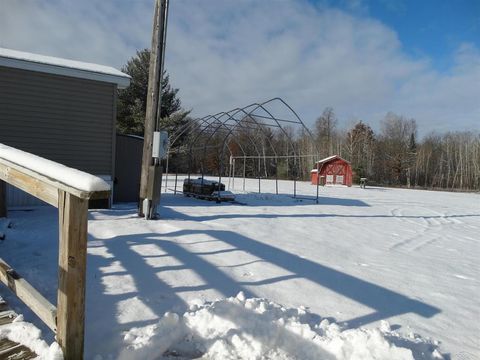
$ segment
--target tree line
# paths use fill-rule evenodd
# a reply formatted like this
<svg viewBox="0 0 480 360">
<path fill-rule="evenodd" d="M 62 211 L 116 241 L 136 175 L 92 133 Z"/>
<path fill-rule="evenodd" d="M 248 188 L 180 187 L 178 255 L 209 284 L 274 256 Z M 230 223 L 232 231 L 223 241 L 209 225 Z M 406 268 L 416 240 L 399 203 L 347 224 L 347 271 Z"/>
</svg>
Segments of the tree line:
<svg viewBox="0 0 480 360">
<path fill-rule="evenodd" d="M 381 122 L 379 131 L 375 132 L 366 121 L 359 120 L 346 129 L 340 128 L 333 108 L 327 107 L 315 122 L 312 129 L 287 127 L 281 131 L 260 125 L 252 129 L 252 119 L 246 116 L 233 135 L 224 142 L 227 129 L 220 129 L 215 136 L 199 133 L 199 128 L 193 126 L 178 140 L 170 161 L 171 169 L 184 172 L 227 175 L 229 170 L 229 155 L 238 156 L 246 153 L 257 158 L 240 162 L 235 174 L 253 177 L 308 180 L 315 161 L 333 155 L 338 155 L 350 162 L 354 173 L 354 182 L 365 176 L 370 184 L 416 188 L 462 190 L 480 190 L 480 133 L 471 131 L 439 133 L 433 132 L 418 140 L 417 121 L 389 112 Z M 132 77 L 131 85 L 127 89 L 119 90 L 117 106 L 117 132 L 143 136 L 148 80 L 149 50 L 139 51 L 122 69 Z M 162 85 L 161 127 L 170 133 L 196 121 L 189 116 L 189 112 L 183 109 L 178 94 L 178 90 L 170 85 L 168 74 L 164 74 Z M 289 158 L 274 159 L 273 155 L 280 152 Z M 192 140 L 197 146 L 193 151 Z"/>
<path fill-rule="evenodd" d="M 418 129 L 416 121 L 393 113 L 388 113 L 381 122 L 378 134 L 365 121 L 358 121 L 349 130 L 343 130 L 336 127 L 338 122 L 332 108 L 327 108 L 314 124 L 321 157 L 336 154 L 350 161 L 358 182 L 358 177 L 366 177 L 372 182 L 382 185 L 445 189 L 474 190 L 480 190 L 480 135 L 478 131 L 459 131 L 443 133 L 432 132 L 419 140 L 417 136 Z"/>
</svg>

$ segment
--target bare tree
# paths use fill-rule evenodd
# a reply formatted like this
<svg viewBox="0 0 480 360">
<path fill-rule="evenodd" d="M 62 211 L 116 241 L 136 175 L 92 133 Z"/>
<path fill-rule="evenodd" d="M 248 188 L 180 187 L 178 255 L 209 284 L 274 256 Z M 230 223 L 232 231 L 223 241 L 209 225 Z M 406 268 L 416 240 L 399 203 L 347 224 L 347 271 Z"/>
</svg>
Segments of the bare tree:
<svg viewBox="0 0 480 360">
<path fill-rule="evenodd" d="M 345 142 L 344 140 L 345 158 L 351 162 L 353 170 L 357 178 L 362 177 L 373 177 L 373 168 L 375 156 L 375 136 L 373 131 L 370 126 L 360 121 L 348 132 L 347 131 Z"/>
<path fill-rule="evenodd" d="M 321 157 L 326 157 L 331 155 L 335 153 L 336 143 L 336 135 L 337 119 L 332 107 L 326 107 L 321 116 L 316 120 L 315 125 L 315 133 Z"/>
</svg>

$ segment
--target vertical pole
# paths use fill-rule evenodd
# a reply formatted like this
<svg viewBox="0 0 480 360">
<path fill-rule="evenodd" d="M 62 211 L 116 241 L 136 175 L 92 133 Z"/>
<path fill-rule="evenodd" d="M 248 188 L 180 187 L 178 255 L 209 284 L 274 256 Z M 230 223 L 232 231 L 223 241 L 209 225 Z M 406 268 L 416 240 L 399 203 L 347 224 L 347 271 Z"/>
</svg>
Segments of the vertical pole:
<svg viewBox="0 0 480 360">
<path fill-rule="evenodd" d="M 165 179 L 165 193 L 167 193 L 168 187 L 168 181 L 169 163 L 169 154 L 170 150 L 168 150 L 167 153 L 166 162 Z"/>
<path fill-rule="evenodd" d="M 232 185 L 232 190 L 236 189 L 235 188 L 235 183 L 234 185 L 235 177 L 235 164 L 236 160 L 234 157 L 233 162 L 233 169 L 232 174 L 233 172 Z"/>
<path fill-rule="evenodd" d="M 246 174 L 246 158 L 244 155 L 243 168 L 243 191 L 245 191 Z"/>
<path fill-rule="evenodd" d="M 159 90 L 156 79 L 160 78 L 160 51 L 159 47 L 160 43 L 160 24 L 162 20 L 160 6 L 160 0 L 156 0 L 154 13 L 152 37 L 150 57 L 148 85 L 146 111 L 144 133 L 144 139 L 142 159 L 141 178 L 139 200 L 139 216 L 143 216 L 143 201 L 147 196 L 149 168 L 152 164 L 152 157 L 153 135 L 155 127 L 157 105 L 159 98 L 158 96 Z"/>
<path fill-rule="evenodd" d="M 260 181 L 261 173 L 261 159 L 259 156 L 258 161 L 258 193 L 261 193 L 261 188 L 260 184 L 261 180 Z"/>
<path fill-rule="evenodd" d="M 296 181 L 298 177 L 298 170 L 299 170 L 297 165 L 296 156 L 294 156 L 293 167 L 294 185 L 294 198 L 296 198 Z"/>
<path fill-rule="evenodd" d="M 221 157 L 219 163 L 220 161 L 219 168 L 219 177 L 218 184 L 217 197 L 217 201 L 215 202 L 219 203 L 221 202 L 220 199 L 220 189 L 222 176 L 223 168 L 223 148 L 222 150 Z"/>
<path fill-rule="evenodd" d="M 286 162 L 286 176 L 288 180 L 289 178 L 289 158 L 287 155 Z"/>
<path fill-rule="evenodd" d="M 192 153 L 192 149 L 190 149 L 188 157 L 188 175 L 187 177 L 189 182 L 191 178 L 192 166 L 192 159 L 193 155 Z M 202 168 L 202 180 L 203 178 L 203 164 L 201 164 Z M 203 160 L 202 161 L 203 163 Z"/>
<path fill-rule="evenodd" d="M 232 161 L 230 157 L 229 167 L 228 174 L 228 185 L 227 190 L 230 190 L 231 175 L 232 165 Z"/>
<path fill-rule="evenodd" d="M 143 217 L 143 201 L 147 196 L 149 180 L 149 169 L 153 162 L 152 154 L 153 138 L 154 131 L 158 129 L 161 105 L 161 82 L 162 78 L 166 36 L 166 27 L 168 8 L 168 0 L 156 0 L 154 13 L 152 37 L 150 58 L 146 108 L 143 151 L 142 158 L 141 178 L 139 198 L 139 205 L 138 214 Z"/>
<path fill-rule="evenodd" d="M 177 185 L 178 173 L 178 169 L 176 170 L 175 179 L 174 194 L 175 195 L 176 195 L 177 189 Z"/>
<path fill-rule="evenodd" d="M 319 165 L 317 162 L 317 171 L 316 175 L 317 173 L 316 182 L 316 202 L 318 205 L 319 193 L 319 180 L 320 176 L 319 169 Z"/>
<path fill-rule="evenodd" d="M 59 189 L 59 202 L 58 206 L 59 216 L 59 261 L 57 307 L 57 339 L 66 360 L 83 358 L 85 308 L 85 287 L 86 265 L 87 232 L 88 212 L 88 200 L 79 198 Z"/>
<path fill-rule="evenodd" d="M 278 161 L 276 157 L 275 162 L 275 174 L 276 190 L 276 195 L 278 195 Z"/>
<path fill-rule="evenodd" d="M 0 180 L 0 218 L 5 217 L 7 217 L 6 195 L 6 184 L 4 181 Z"/>
</svg>

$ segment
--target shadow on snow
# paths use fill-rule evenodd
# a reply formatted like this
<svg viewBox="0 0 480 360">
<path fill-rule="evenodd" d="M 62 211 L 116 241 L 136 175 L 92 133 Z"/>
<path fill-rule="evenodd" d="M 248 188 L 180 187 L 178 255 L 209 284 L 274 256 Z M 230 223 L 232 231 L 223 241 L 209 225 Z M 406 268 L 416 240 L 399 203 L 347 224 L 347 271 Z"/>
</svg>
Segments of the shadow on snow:
<svg viewBox="0 0 480 360">
<path fill-rule="evenodd" d="M 123 331 L 135 326 L 143 326 L 154 322 L 167 311 L 184 312 L 189 307 L 179 295 L 183 292 L 214 290 L 226 297 L 234 296 L 241 290 L 248 296 L 258 296 L 253 289 L 257 286 L 293 279 L 307 279 L 342 296 L 364 305 L 372 309 L 372 313 L 347 320 L 344 324 L 349 328 L 355 328 L 372 322 L 407 313 L 413 313 L 426 318 L 431 317 L 440 312 L 438 308 L 386 288 L 301 257 L 276 247 L 228 230 L 205 230 L 185 229 L 166 233 L 149 233 L 122 235 L 99 241 L 100 246 L 105 246 L 112 257 L 106 258 L 101 256 L 89 255 L 89 276 L 125 275 L 133 278 L 137 290 L 121 294 L 105 294 L 104 284 L 97 281 L 90 281 L 88 290 L 102 295 L 96 297 L 98 301 L 94 304 L 87 301 L 89 324 L 100 329 L 104 328 L 105 333 L 97 333 L 95 338 L 90 337 L 91 344 L 103 341 L 107 333 L 111 333 L 113 325 L 105 328 L 102 324 L 117 324 L 118 330 Z M 223 271 L 222 268 L 240 266 L 245 264 L 226 266 L 215 265 L 205 259 L 206 255 L 235 252 L 240 250 L 257 258 L 254 262 L 266 262 L 287 270 L 291 274 L 258 281 L 243 282 L 236 280 Z M 130 322 L 118 325 L 117 317 L 118 313 L 117 304 L 135 296 L 141 300 L 156 317 L 151 320 Z M 157 275 L 162 272 L 183 270 L 192 270 L 203 281 L 201 285 L 168 284 Z M 204 242 L 222 242 L 231 246 L 230 248 L 205 252 L 189 250 L 184 246 Z M 117 210 L 100 211 L 96 213 L 107 218 L 120 216 L 120 219 L 136 218 L 135 209 L 123 207 Z M 148 259 L 158 258 L 161 265 L 162 257 L 176 258 L 179 265 L 153 266 L 148 264 Z M 140 245 L 159 249 L 158 255 L 142 255 L 131 248 Z M 111 265 L 118 261 L 124 269 L 104 275 L 101 269 Z M 205 235 L 213 240 L 203 240 L 187 243 L 177 242 L 178 237 L 191 236 L 204 239 Z M 189 217 L 182 213 L 181 217 L 191 220 L 200 220 L 229 217 L 231 215 L 217 215 L 210 217 Z M 163 218 L 175 217 L 175 211 L 162 207 Z M 291 333 L 291 338 L 301 344 L 304 340 Z M 303 215 L 298 216 L 339 216 L 332 214 Z M 319 320 L 319 315 L 312 314 L 312 323 Z M 248 217 L 249 215 L 234 214 L 230 217 Z M 94 240 L 88 248 L 96 247 Z M 329 358 L 328 354 L 322 354 L 323 358 Z M 100 348 L 103 346 L 99 343 L 94 348 Z"/>
</svg>

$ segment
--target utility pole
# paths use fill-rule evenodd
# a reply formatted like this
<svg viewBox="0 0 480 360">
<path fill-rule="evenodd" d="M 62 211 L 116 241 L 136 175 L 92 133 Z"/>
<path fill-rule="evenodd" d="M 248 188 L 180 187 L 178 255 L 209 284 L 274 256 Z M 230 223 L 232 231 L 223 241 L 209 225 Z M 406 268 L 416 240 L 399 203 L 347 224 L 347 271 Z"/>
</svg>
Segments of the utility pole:
<svg viewBox="0 0 480 360">
<path fill-rule="evenodd" d="M 164 68 L 164 61 L 168 8 L 168 0 L 155 0 L 155 5 L 151 48 L 149 69 L 148 92 L 146 107 L 143 154 L 142 159 L 141 177 L 138 212 L 139 216 L 144 216 L 149 219 L 155 216 L 155 203 L 159 198 L 160 194 L 156 188 L 161 182 L 162 169 L 160 163 L 160 158 L 152 156 L 152 152 L 154 143 L 154 132 L 159 131 L 159 122 L 161 118 L 161 84 Z M 158 199 L 151 198 L 153 193 L 157 193 Z"/>
</svg>

